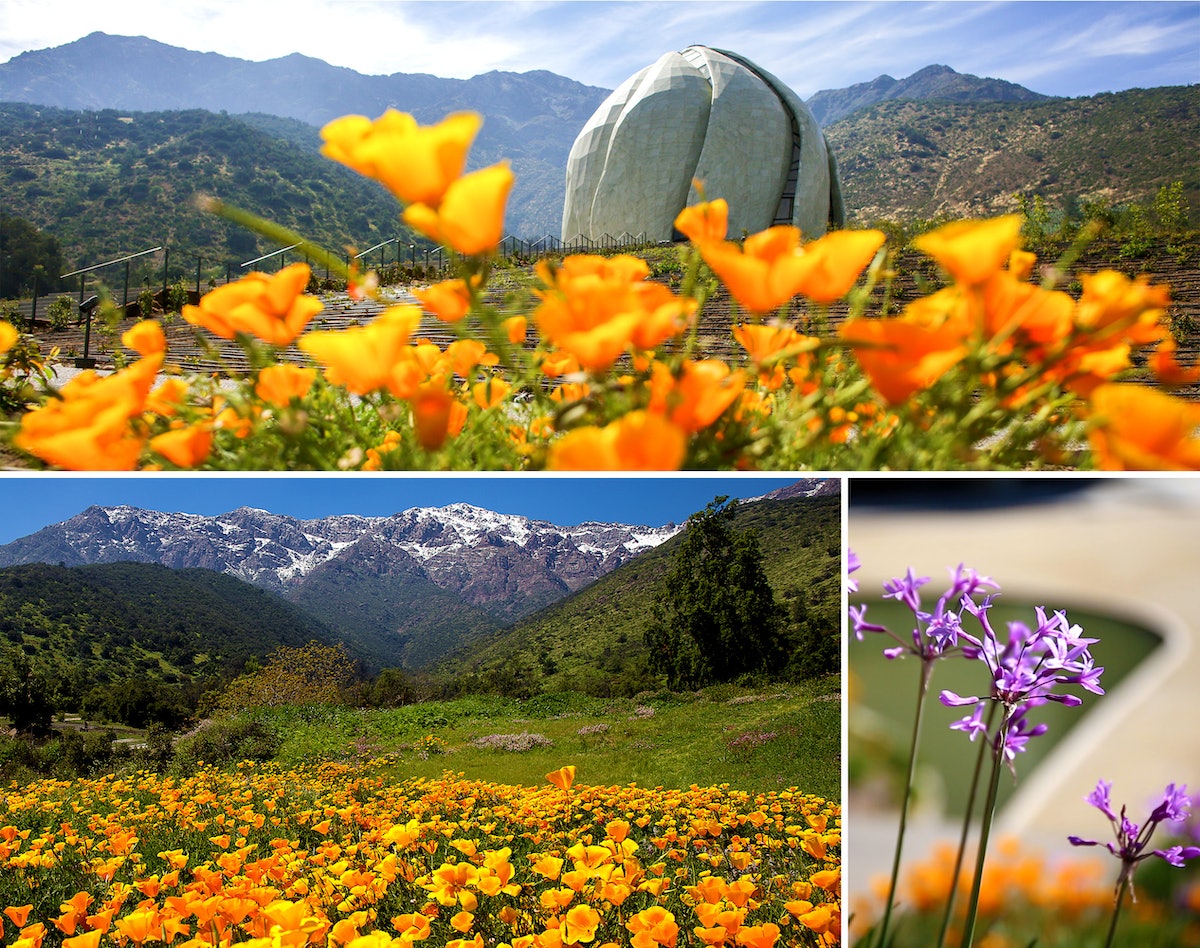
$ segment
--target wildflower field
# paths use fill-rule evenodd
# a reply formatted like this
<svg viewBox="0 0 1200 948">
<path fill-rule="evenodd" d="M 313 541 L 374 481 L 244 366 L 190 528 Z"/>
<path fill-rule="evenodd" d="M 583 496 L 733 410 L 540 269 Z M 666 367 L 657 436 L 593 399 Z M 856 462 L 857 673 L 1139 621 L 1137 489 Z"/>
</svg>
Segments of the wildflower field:
<svg viewBox="0 0 1200 948">
<path fill-rule="evenodd" d="M 42 778 L 11 782 L 0 807 L 0 899 L 6 946 L 162 944 L 548 946 L 828 945 L 839 942 L 841 806 L 790 783 L 809 766 L 824 769 L 820 785 L 838 788 L 839 702 L 823 698 L 837 678 L 784 693 L 719 689 L 687 701 L 542 696 L 529 702 L 475 698 L 371 712 L 325 705 L 262 709 L 241 716 L 279 737 L 270 760 L 210 763 L 194 760 L 198 739 L 185 736 L 171 765 L 68 780 Z M 653 784 L 626 777 L 640 764 L 646 777 L 675 776 Z M 743 785 L 719 780 L 723 769 L 748 775 Z"/>
<path fill-rule="evenodd" d="M 341 258 L 297 235 L 208 198 L 205 207 L 264 234 L 345 278 L 351 295 L 386 307 L 368 323 L 337 329 L 311 328 L 324 304 L 310 292 L 313 270 L 303 262 L 216 288 L 181 314 L 202 336 L 236 344 L 239 364 L 215 376 L 188 374 L 173 363 L 160 322 L 147 319 L 123 333 L 129 363 L 107 377 L 89 370 L 57 388 L 44 356 L 9 324 L 0 325 L 5 435 L 23 464 L 78 469 L 572 470 L 688 468 L 814 470 L 1092 468 L 1174 470 L 1200 467 L 1200 407 L 1168 391 L 1200 381 L 1200 367 L 1181 365 L 1168 287 L 1110 269 L 1073 275 L 1071 265 L 1094 232 L 1086 229 L 1059 261 L 1039 261 L 1022 247 L 1022 216 L 951 222 L 910 242 L 937 266 L 941 285 L 899 308 L 891 299 L 894 253 L 881 230 L 840 230 L 812 239 L 787 225 L 729 240 L 727 203 L 719 196 L 683 210 L 676 221 L 683 274 L 676 287 L 652 280 L 646 260 L 630 255 L 573 254 L 539 261 L 532 289 L 500 298 L 489 292 L 512 174 L 506 162 L 463 174 L 480 116 L 458 113 L 431 127 L 391 110 L 375 120 L 351 115 L 325 126 L 323 154 L 388 187 L 400 203 L 403 223 L 445 249 L 455 263 L 453 277 L 415 291 L 421 305 L 389 305 L 375 273 L 350 270 Z M 707 299 L 722 285 L 734 302 L 732 359 L 712 355 L 698 343 Z M 433 317 L 456 336 L 445 347 L 421 334 L 422 318 Z"/>
</svg>

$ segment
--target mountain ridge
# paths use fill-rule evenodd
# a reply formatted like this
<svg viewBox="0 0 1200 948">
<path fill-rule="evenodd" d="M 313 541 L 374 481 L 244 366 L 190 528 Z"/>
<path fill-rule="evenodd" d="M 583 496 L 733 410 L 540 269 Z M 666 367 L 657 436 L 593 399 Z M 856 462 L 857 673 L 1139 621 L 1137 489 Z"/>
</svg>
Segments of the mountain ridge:
<svg viewBox="0 0 1200 948">
<path fill-rule="evenodd" d="M 93 506 L 66 520 L 0 546 L 0 567 L 40 562 L 73 566 L 134 561 L 179 569 L 198 568 L 229 575 L 286 598 L 333 631 L 373 667 L 423 668 L 479 635 L 496 631 L 577 591 L 677 534 L 684 525 L 672 523 L 656 526 L 588 522 L 562 527 L 543 521 L 462 503 L 437 507 L 413 507 L 389 516 L 338 515 L 306 520 L 243 506 L 215 516 L 145 510 L 131 505 Z M 790 491 L 826 496 L 838 481 L 809 479 L 797 482 Z"/>
<path fill-rule="evenodd" d="M 316 129 L 344 114 L 361 113 L 374 118 L 391 106 L 410 113 L 427 125 L 454 111 L 473 110 L 487 116 L 467 160 L 470 171 L 508 158 L 516 175 L 506 222 L 508 231 L 528 239 L 558 231 L 565 181 L 561 173 L 576 133 L 609 92 L 541 70 L 529 73 L 489 72 L 467 79 L 444 79 L 423 73 L 368 76 L 297 53 L 262 63 L 184 49 L 141 37 L 124 37 L 95 32 L 79 40 L 50 49 L 25 52 L 0 65 L 0 102 L 24 103 L 81 111 L 122 110 L 140 112 L 203 110 L 231 115 L 261 113 L 299 120 Z"/>
<path fill-rule="evenodd" d="M 828 126 L 860 109 L 893 99 L 930 99 L 963 102 L 998 101 L 1002 102 L 1039 101 L 1054 98 L 1005 80 L 962 73 L 942 64 L 931 64 L 899 80 L 885 73 L 867 82 L 857 83 L 845 88 L 820 90 L 806 101 L 820 125 Z"/>
<path fill-rule="evenodd" d="M 116 36 L 98 31 L 62 46 L 24 52 L 0 65 L 0 101 L 85 112 L 114 110 L 150 113 L 197 110 L 242 117 L 252 127 L 254 113 L 298 121 L 311 128 L 312 134 L 289 138 L 315 154 L 319 142 L 316 130 L 327 122 L 349 112 L 375 117 L 391 106 L 411 113 L 424 123 L 434 123 L 453 111 L 474 110 L 487 117 L 469 157 L 470 170 L 510 159 L 516 178 L 506 216 L 506 231 L 527 240 L 559 233 L 565 192 L 565 161 L 578 132 L 611 90 L 584 84 L 543 69 L 520 73 L 494 70 L 465 79 L 445 79 L 426 73 L 367 75 L 298 53 L 259 62 L 180 48 L 143 37 Z M 901 80 L 883 77 L 842 90 L 823 90 L 808 101 L 818 118 L 844 115 L 850 102 L 857 108 L 877 101 L 869 92 L 887 78 L 878 96 L 920 96 L 932 91 L 961 98 L 1022 94 L 1039 95 L 1014 84 L 956 73 L 947 66 L 932 66 Z M 285 201 L 280 207 L 250 208 L 277 214 L 288 211 Z M 368 235 L 355 232 L 347 235 L 363 241 Z"/>
<path fill-rule="evenodd" d="M 680 529 L 675 523 L 660 526 L 588 523 L 565 527 L 517 515 L 499 513 L 469 504 L 457 503 L 436 507 L 411 507 L 390 516 L 337 515 L 307 520 L 244 506 L 215 516 L 153 510 L 126 505 L 91 506 L 73 517 L 0 547 L 0 566 L 31 562 L 62 562 L 73 565 L 131 560 L 183 567 L 215 568 L 211 559 L 218 539 L 226 542 L 220 570 L 265 588 L 281 591 L 295 585 L 324 562 L 334 558 L 368 535 L 378 535 L 423 563 L 480 542 L 482 538 L 523 548 L 531 541 L 544 542 L 549 536 L 561 536 L 584 542 L 588 554 L 602 563 L 614 557 L 617 564 L 639 549 L 656 544 Z"/>
</svg>

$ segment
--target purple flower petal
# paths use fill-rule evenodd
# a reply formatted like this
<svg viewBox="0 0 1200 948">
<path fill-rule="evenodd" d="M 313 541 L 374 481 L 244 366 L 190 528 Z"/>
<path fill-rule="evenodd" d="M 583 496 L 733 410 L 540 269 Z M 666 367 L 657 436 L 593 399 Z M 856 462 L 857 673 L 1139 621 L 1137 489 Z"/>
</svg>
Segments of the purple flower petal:
<svg viewBox="0 0 1200 948">
<path fill-rule="evenodd" d="M 1100 810 L 1106 817 L 1115 822 L 1117 818 L 1110 805 L 1110 795 L 1112 783 L 1102 779 L 1097 782 L 1096 788 L 1084 799 L 1090 804 Z"/>
<path fill-rule="evenodd" d="M 981 699 L 975 696 L 960 696 L 953 692 L 944 689 L 940 694 L 939 699 L 944 706 L 951 707 L 963 706 L 978 703 Z"/>
</svg>

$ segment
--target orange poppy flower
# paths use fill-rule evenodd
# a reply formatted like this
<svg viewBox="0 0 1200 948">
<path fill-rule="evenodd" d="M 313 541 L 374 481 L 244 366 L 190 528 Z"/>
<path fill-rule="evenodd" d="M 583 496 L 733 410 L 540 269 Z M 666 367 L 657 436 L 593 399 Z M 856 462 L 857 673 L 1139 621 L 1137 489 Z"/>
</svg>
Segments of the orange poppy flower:
<svg viewBox="0 0 1200 948">
<path fill-rule="evenodd" d="M 742 245 L 731 242 L 714 242 L 701 245 L 699 250 L 705 261 L 741 305 L 754 312 L 764 313 L 776 310 L 795 296 L 807 274 L 808 266 L 801 261 L 799 229 L 789 226 L 776 226 L 747 237 Z"/>
<path fill-rule="evenodd" d="M 1113 383 L 1099 386 L 1092 392 L 1089 440 L 1099 467 L 1110 470 L 1200 470 L 1200 406 L 1141 385 Z"/>
<path fill-rule="evenodd" d="M 147 397 L 144 406 L 145 411 L 166 417 L 174 416 L 181 406 L 185 404 L 189 390 L 189 384 L 184 378 L 172 377 L 166 379 L 152 390 Z"/>
<path fill-rule="evenodd" d="M 1200 364 L 1189 367 L 1182 366 L 1176 359 L 1177 345 L 1173 337 L 1168 337 L 1161 341 L 1149 358 L 1149 364 L 1162 384 L 1172 388 L 1200 382 Z"/>
<path fill-rule="evenodd" d="M 510 385 L 503 378 L 496 376 L 474 384 L 471 390 L 474 401 L 481 409 L 485 410 L 495 407 L 504 401 L 511 389 Z"/>
<path fill-rule="evenodd" d="M 123 333 L 121 337 L 122 345 L 133 350 L 143 357 L 164 352 L 167 346 L 164 332 L 161 325 L 157 320 L 147 319 L 140 321 Z"/>
<path fill-rule="evenodd" d="M 839 331 L 840 338 L 853 348 L 857 361 L 880 395 L 890 404 L 897 404 L 932 384 L 963 358 L 967 351 L 960 329 L 951 322 L 935 328 L 904 319 L 874 319 L 855 318 L 845 321 Z"/>
<path fill-rule="evenodd" d="M 837 230 L 802 246 L 802 275 L 798 287 L 798 293 L 818 303 L 829 303 L 841 299 L 853 286 L 885 241 L 885 235 L 879 230 Z"/>
<path fill-rule="evenodd" d="M 405 203 L 421 203 L 436 207 L 442 200 L 447 190 L 462 174 L 469 148 L 482 123 L 482 117 L 474 113 L 454 113 L 432 126 L 420 126 L 412 115 L 389 109 L 374 122 L 361 115 L 344 116 L 322 127 L 323 154 L 382 184 Z"/>
<path fill-rule="evenodd" d="M 960 284 L 971 286 L 981 284 L 1002 268 L 1010 259 L 1013 252 L 1019 248 L 1022 219 L 1020 215 L 1008 215 L 981 221 L 956 221 L 919 236 L 912 241 L 914 247 L 930 256 Z"/>
<path fill-rule="evenodd" d="M 70 470 L 129 470 L 135 467 L 145 438 L 131 427 L 131 420 L 142 413 L 151 386 L 162 361 L 162 354 L 142 359 L 111 375 L 101 376 L 90 370 L 82 372 L 63 386 L 60 398 L 23 415 L 20 430 L 13 441 L 17 446 L 51 464 Z"/>
<path fill-rule="evenodd" d="M 677 470 L 685 461 L 687 450 L 687 433 L 660 414 L 638 410 L 629 413 L 603 427 L 589 426 L 570 431 L 550 446 L 547 466 L 554 470 Z"/>
<path fill-rule="evenodd" d="M 1070 334 L 1075 314 L 1075 302 L 1067 293 L 1046 290 L 1018 279 L 1011 272 L 1001 270 L 983 284 L 983 329 L 990 338 L 1004 334 L 1006 346 L 1014 339 L 1045 346 L 1060 342 Z M 957 298 L 965 311 L 966 303 L 958 288 L 951 288 L 932 295 L 947 294 L 948 298 Z"/>
<path fill-rule="evenodd" d="M 324 366 L 326 379 L 333 384 L 342 385 L 354 394 L 361 394 L 387 387 L 406 347 L 421 318 L 421 309 L 415 306 L 402 305 L 389 308 L 367 325 L 338 330 L 328 330 L 306 333 L 297 343 L 299 348 L 310 355 Z"/>
<path fill-rule="evenodd" d="M 501 324 L 509 342 L 515 345 L 525 342 L 527 330 L 527 318 L 522 315 L 518 315 L 509 317 L 503 320 Z"/>
<path fill-rule="evenodd" d="M 410 400 L 413 416 L 414 429 L 418 443 L 427 450 L 435 450 L 441 447 L 447 437 L 457 435 L 465 422 L 465 408 L 439 381 L 421 384 Z"/>
<path fill-rule="evenodd" d="M 744 927 L 739 930 L 737 937 L 738 944 L 747 948 L 772 948 L 778 943 L 780 935 L 780 928 L 773 923 L 768 922 L 761 925 Z"/>
<path fill-rule="evenodd" d="M 745 374 L 741 370 L 733 371 L 721 360 L 684 361 L 678 376 L 674 376 L 665 364 L 654 363 L 650 384 L 650 411 L 663 414 L 676 426 L 690 434 L 700 431 L 712 425 L 738 399 L 745 387 Z"/>
<path fill-rule="evenodd" d="M 587 904 L 573 906 L 566 914 L 560 929 L 563 944 L 567 945 L 592 942 L 595 938 L 596 931 L 602 918 L 597 911 Z"/>
<path fill-rule="evenodd" d="M 271 275 L 254 271 L 235 282 L 218 287 L 202 297 L 198 305 L 184 305 L 182 315 L 187 322 L 207 329 L 221 338 L 232 339 L 239 333 L 254 336 L 273 345 L 283 346 L 292 342 L 323 307 L 320 300 L 305 293 L 311 274 L 309 265 L 296 262 Z"/>
<path fill-rule="evenodd" d="M 275 406 L 282 408 L 287 406 L 293 398 L 301 399 L 306 396 L 316 376 L 316 368 L 301 367 L 286 363 L 265 367 L 259 374 L 255 387 L 255 392 L 258 397 Z"/>
<path fill-rule="evenodd" d="M 4 914 L 18 927 L 24 927 L 33 908 L 32 904 L 28 904 L 21 906 L 9 906 L 4 909 Z"/>
<path fill-rule="evenodd" d="M 721 241 L 725 239 L 728 229 L 728 205 L 725 199 L 718 199 L 684 208 L 677 216 L 673 226 L 694 243 L 699 244 L 711 241 Z"/>
<path fill-rule="evenodd" d="M 92 930 L 72 937 L 64 938 L 62 944 L 66 948 L 98 948 L 101 939 L 104 933 L 99 930 Z"/>
<path fill-rule="evenodd" d="M 751 360 L 758 364 L 770 362 L 816 348 L 820 341 L 814 337 L 804 336 L 788 326 L 760 323 L 758 324 L 739 324 L 732 327 L 732 335 L 746 351 Z"/>
<path fill-rule="evenodd" d="M 443 322 L 452 323 L 461 320 L 469 310 L 471 299 L 471 289 L 464 279 L 451 279 L 434 284 L 424 289 L 414 289 L 413 294 L 418 297 L 427 309 Z M 476 276 L 471 279 L 477 285 L 481 280 Z"/>
<path fill-rule="evenodd" d="M 55 926 L 65 935 L 69 936 L 74 935 L 77 927 L 86 919 L 87 911 L 93 900 L 91 894 L 85 891 L 80 891 L 69 900 L 60 903 L 60 915 L 54 921 Z"/>
<path fill-rule="evenodd" d="M 828 905 L 820 905 L 798 916 L 798 921 L 811 930 L 819 934 L 823 934 L 835 926 L 836 916 Z"/>
<path fill-rule="evenodd" d="M 636 914 L 626 923 L 626 927 L 633 935 L 630 943 L 636 948 L 655 948 L 655 946 L 664 946 L 670 948 L 676 944 L 679 930 L 674 914 L 661 906 L 653 906 Z"/>
<path fill-rule="evenodd" d="M 466 256 L 492 252 L 502 239 L 505 208 L 514 177 L 508 163 L 504 162 L 463 176 L 450 185 L 440 203 L 435 207 L 425 203 L 412 204 L 404 210 L 403 219 L 412 227 L 431 239 Z"/>
<path fill-rule="evenodd" d="M 660 284 L 646 282 L 648 267 L 644 261 L 628 255 L 606 258 L 593 255 L 571 255 L 555 268 L 543 260 L 536 269 L 546 288 L 538 292 L 542 300 L 533 314 L 542 337 L 555 346 L 574 356 L 583 368 L 605 371 L 628 348 L 649 349 L 684 330 L 695 309 L 694 301 L 682 299 Z"/>
<path fill-rule="evenodd" d="M 574 781 L 576 773 L 576 767 L 573 765 L 566 765 L 556 771 L 547 774 L 546 779 L 555 786 L 564 791 L 569 791 Z"/>
<path fill-rule="evenodd" d="M 182 468 L 194 468 L 201 464 L 209 455 L 213 437 L 211 427 L 204 425 L 194 425 L 167 431 L 150 439 L 149 447 L 176 466 Z"/>
<path fill-rule="evenodd" d="M 1097 273 L 1079 275 L 1083 288 L 1077 308 L 1076 325 L 1096 335 L 1103 335 L 1108 343 L 1112 341 L 1111 333 L 1120 333 L 1120 339 L 1135 345 L 1151 344 L 1165 338 L 1168 332 L 1163 322 L 1170 301 L 1169 288 L 1159 285 L 1150 285 L 1145 275 L 1132 280 L 1117 271 L 1104 270 Z"/>
<path fill-rule="evenodd" d="M 18 330 L 10 323 L 0 319 L 0 354 L 8 351 L 15 345 L 20 336 Z"/>
<path fill-rule="evenodd" d="M 120 933 L 126 938 L 139 945 L 150 939 L 159 940 L 161 933 L 161 925 L 158 912 L 152 908 L 137 909 L 126 917 L 117 919 L 114 924 Z"/>
<path fill-rule="evenodd" d="M 456 375 L 464 379 L 468 379 L 476 366 L 495 366 L 499 360 L 497 355 L 488 351 L 483 343 L 475 339 L 459 339 L 449 344 L 443 354 L 442 362 Z"/>
</svg>

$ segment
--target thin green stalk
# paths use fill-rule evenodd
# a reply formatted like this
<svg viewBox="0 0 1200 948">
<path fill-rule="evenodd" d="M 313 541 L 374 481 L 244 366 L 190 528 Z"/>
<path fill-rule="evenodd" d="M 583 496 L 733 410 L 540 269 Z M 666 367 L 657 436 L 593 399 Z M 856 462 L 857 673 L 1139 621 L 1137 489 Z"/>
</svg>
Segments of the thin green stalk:
<svg viewBox="0 0 1200 948">
<path fill-rule="evenodd" d="M 1003 763 L 1004 750 L 1009 723 L 1007 708 L 1004 719 L 996 736 L 992 772 L 983 816 L 971 895 L 961 944 L 962 948 L 967 948 L 972 944 L 982 886 L 982 878 L 989 838 L 997 801 L 999 778 Z"/>
<path fill-rule="evenodd" d="M 1105 948 L 1112 948 L 1114 941 L 1119 915 L 1125 894 L 1130 886 L 1133 866 L 1123 865 L 1116 894 L 1113 912 L 1105 943 Z"/>
<path fill-rule="evenodd" d="M 911 740 L 907 775 L 901 809 L 898 833 L 886 905 L 876 944 L 882 948 L 887 944 L 886 939 L 891 917 L 900 868 L 909 807 L 914 779 L 916 762 L 924 705 L 933 668 L 934 659 L 922 659 L 917 704 Z"/>
<path fill-rule="evenodd" d="M 957 889 L 957 884 L 963 861 L 981 774 L 988 744 L 985 738 L 980 744 L 975 765 L 960 837 L 960 841 L 952 874 L 942 923 L 936 947 L 940 948 L 944 945 L 952 914 Z M 989 709 L 986 734 L 991 730 L 997 705 L 993 703 Z"/>
</svg>

